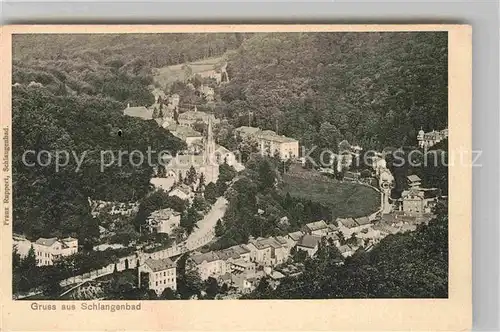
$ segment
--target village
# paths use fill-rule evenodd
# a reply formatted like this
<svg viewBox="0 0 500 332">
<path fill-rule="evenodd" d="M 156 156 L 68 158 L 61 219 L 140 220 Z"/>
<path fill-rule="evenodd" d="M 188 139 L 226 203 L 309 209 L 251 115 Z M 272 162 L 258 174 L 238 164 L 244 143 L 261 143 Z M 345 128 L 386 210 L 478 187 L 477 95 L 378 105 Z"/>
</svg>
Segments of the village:
<svg viewBox="0 0 500 332">
<path fill-rule="evenodd" d="M 266 278 L 274 288 L 284 278 L 299 275 L 305 270 L 304 259 L 313 258 L 322 246 L 332 246 L 337 248 L 340 254 L 338 264 L 358 250 L 369 251 L 387 235 L 416 230 L 418 225 L 427 223 L 433 216 L 432 211 L 438 200 L 447 199 L 436 192 L 435 188 L 424 188 L 419 177 L 415 175 L 407 175 L 408 189 L 403 191 L 400 198 L 391 199 L 391 192 L 394 187 L 394 177 L 380 153 L 372 158 L 373 181 L 369 183 L 360 178 L 360 172 L 350 169 L 351 162 L 364 148 L 348 145 L 349 149 L 336 164 L 329 168 L 321 168 L 314 171 L 323 174 L 333 173 L 333 167 L 345 172 L 344 180 L 373 188 L 380 196 L 380 204 L 377 210 L 367 215 L 355 217 L 338 217 L 333 220 L 313 220 L 292 232 L 278 236 L 249 238 L 248 242 L 232 246 L 226 249 L 206 251 L 207 246 L 216 239 L 215 224 L 224 217 L 228 202 L 222 195 L 208 208 L 192 233 L 177 240 L 167 247 L 145 247 L 131 243 L 135 253 L 119 258 L 117 262 L 88 273 L 61 281 L 61 285 L 73 289 L 84 286 L 87 282 L 113 273 L 129 269 L 137 269 L 139 278 L 138 288 L 142 274 L 148 275 L 147 287 L 159 296 L 167 289 L 175 291 L 177 287 L 178 270 L 176 262 L 182 255 L 187 254 L 186 269 L 196 271 L 203 282 L 213 278 L 219 286 L 230 290 L 222 298 L 236 298 L 255 289 L 262 278 Z M 199 105 L 183 104 L 180 94 L 167 95 L 162 89 L 155 88 L 151 90 L 156 100 L 152 106 L 128 105 L 123 111 L 124 116 L 135 117 L 147 121 L 152 120 L 185 143 L 186 149 L 173 158 L 166 160 L 166 167 L 158 166 L 151 181 L 152 186 L 192 205 L 197 195 L 204 195 L 204 189 L 208 184 L 217 182 L 222 165 L 232 167 L 237 174 L 246 168 L 237 151 L 232 151 L 216 142 L 213 129 L 223 121 L 210 113 L 198 110 Z M 305 162 L 300 153 L 299 140 L 253 126 L 236 127 L 234 134 L 240 139 L 252 141 L 262 155 L 271 156 L 303 166 Z M 78 240 L 70 237 L 60 238 L 40 238 L 32 242 L 21 235 L 14 235 L 14 246 L 21 257 L 25 257 L 33 247 L 37 266 L 51 266 L 60 258 L 75 254 L 79 249 Z M 147 218 L 148 232 L 172 237 L 181 224 L 181 213 L 170 208 L 153 211 Z M 89 199 L 89 205 L 93 218 L 103 214 L 111 215 L 134 216 L 140 207 L 137 202 L 109 202 Z M 416 138 L 417 145 L 422 149 L 431 147 L 448 137 L 448 131 L 444 130 L 426 133 L 421 130 Z M 224 64 L 217 72 L 212 70 L 201 74 L 217 86 L 229 80 Z M 214 88 L 204 83 L 197 88 L 190 86 L 209 105 L 215 101 Z M 103 240 L 100 244 L 94 247 L 94 251 L 126 247 Z M 104 240 L 111 230 L 100 225 L 99 230 Z M 193 178 L 188 185 L 183 179 L 187 178 Z M 280 222 L 287 223 L 287 217 L 283 216 Z"/>
</svg>

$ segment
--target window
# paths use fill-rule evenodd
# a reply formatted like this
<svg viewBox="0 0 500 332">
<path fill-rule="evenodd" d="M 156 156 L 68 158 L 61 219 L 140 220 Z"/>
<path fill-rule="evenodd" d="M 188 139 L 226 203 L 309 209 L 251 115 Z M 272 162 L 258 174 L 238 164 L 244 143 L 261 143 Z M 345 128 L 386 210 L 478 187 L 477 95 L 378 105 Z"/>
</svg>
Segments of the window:
<svg viewBox="0 0 500 332">
<path fill-rule="evenodd" d="M 166 276 L 166 272 L 164 270 L 163 275 L 164 276 Z"/>
<path fill-rule="evenodd" d="M 156 281 L 156 286 L 158 286 L 158 281 Z"/>
</svg>

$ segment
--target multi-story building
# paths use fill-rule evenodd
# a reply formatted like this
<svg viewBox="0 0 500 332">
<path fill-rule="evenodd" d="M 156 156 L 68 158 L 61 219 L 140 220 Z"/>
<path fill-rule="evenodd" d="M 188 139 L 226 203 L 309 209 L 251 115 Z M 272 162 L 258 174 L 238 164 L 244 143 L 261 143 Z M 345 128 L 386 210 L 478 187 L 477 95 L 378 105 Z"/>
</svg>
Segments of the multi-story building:
<svg viewBox="0 0 500 332">
<path fill-rule="evenodd" d="M 322 220 L 321 220 L 319 221 L 318 221 L 306 224 L 303 228 L 303 232 L 311 235 L 324 236 L 330 233 L 330 229 L 326 222 Z"/>
<path fill-rule="evenodd" d="M 402 192 L 401 197 L 401 207 L 402 211 L 410 215 L 420 215 L 426 213 L 431 213 L 432 209 L 436 204 L 437 198 L 435 194 L 435 190 L 431 189 L 411 188 Z"/>
<path fill-rule="evenodd" d="M 297 140 L 282 135 L 278 135 L 276 132 L 269 130 L 260 130 L 259 128 L 243 126 L 234 130 L 244 139 L 251 138 L 257 141 L 261 153 L 272 156 L 279 155 L 281 159 L 294 159 L 299 157 L 299 145 Z"/>
<path fill-rule="evenodd" d="M 140 270 L 144 272 L 149 274 L 149 288 L 155 291 L 159 296 L 165 289 L 169 288 L 173 290 L 177 290 L 176 277 L 176 265 L 173 261 L 168 258 L 163 258 L 161 259 L 150 259 L 146 260 L 145 264 L 141 266 Z"/>
<path fill-rule="evenodd" d="M 180 225 L 180 213 L 169 208 L 155 211 L 148 217 L 147 222 L 150 228 L 151 232 L 155 231 L 158 233 L 171 233 L 173 229 Z"/>
<path fill-rule="evenodd" d="M 250 240 L 247 246 L 251 252 L 251 261 L 255 262 L 261 265 L 270 266 L 284 263 L 288 258 L 289 253 L 288 244 L 286 240 L 283 237 L 281 241 L 272 237 L 267 238 L 263 238 L 251 239 Z"/>
<path fill-rule="evenodd" d="M 322 237 L 318 235 L 315 235 L 305 234 L 299 241 L 297 244 L 297 249 L 302 250 L 307 252 L 310 257 L 314 256 L 314 255 L 317 251 Z"/>
<path fill-rule="evenodd" d="M 53 265 L 56 260 L 62 257 L 67 256 L 74 254 L 78 252 L 78 240 L 73 238 L 69 237 L 62 239 L 55 238 L 40 238 L 34 243 L 34 247 L 36 258 L 36 262 L 37 266 L 44 266 Z"/>
<path fill-rule="evenodd" d="M 227 272 L 230 272 L 225 261 L 220 258 L 216 252 L 209 252 L 205 253 L 198 253 L 191 256 L 190 260 L 198 271 L 202 280 L 206 280 L 210 277 L 217 278 Z"/>
<path fill-rule="evenodd" d="M 417 137 L 418 143 L 420 148 L 429 148 L 435 145 L 443 140 L 448 138 L 448 129 L 446 129 L 439 131 L 434 130 L 430 132 L 426 133 L 421 129 L 418 133 Z"/>
</svg>

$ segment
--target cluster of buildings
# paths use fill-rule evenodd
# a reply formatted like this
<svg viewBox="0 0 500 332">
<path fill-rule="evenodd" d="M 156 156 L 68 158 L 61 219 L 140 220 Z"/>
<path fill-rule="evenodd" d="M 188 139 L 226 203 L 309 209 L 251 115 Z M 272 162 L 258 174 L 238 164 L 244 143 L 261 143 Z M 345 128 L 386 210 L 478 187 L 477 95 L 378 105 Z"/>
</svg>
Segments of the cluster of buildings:
<svg viewBox="0 0 500 332">
<path fill-rule="evenodd" d="M 429 148 L 444 140 L 448 138 L 448 129 L 444 129 L 439 131 L 433 130 L 430 132 L 425 133 L 422 129 L 418 132 L 417 138 L 418 144 L 420 148 Z"/>
<path fill-rule="evenodd" d="M 28 254 L 32 247 L 34 251 L 36 259 L 36 266 L 49 266 L 54 264 L 56 260 L 62 257 L 73 255 L 78 252 L 78 240 L 70 237 L 62 238 L 52 237 L 54 238 L 40 238 L 33 242 L 30 241 L 23 236 L 15 234 L 13 234 L 13 246 L 17 251 L 21 258 L 25 258 Z"/>
<path fill-rule="evenodd" d="M 407 215 L 416 216 L 424 214 L 430 214 L 438 201 L 440 194 L 438 189 L 434 188 L 421 188 L 421 179 L 416 175 L 407 175 L 408 189 L 403 191 L 400 198 L 397 202 L 397 210 L 406 213 Z"/>
<path fill-rule="evenodd" d="M 92 216 L 95 217 L 104 212 L 105 212 L 111 215 L 115 215 L 130 216 L 134 214 L 138 211 L 139 203 L 135 202 L 117 202 L 97 200 L 92 200 L 89 196 L 88 200 L 91 211 Z"/>
<path fill-rule="evenodd" d="M 261 130 L 260 128 L 244 126 L 235 129 L 235 131 L 242 139 L 251 139 L 257 142 L 261 153 L 272 156 L 279 155 L 281 159 L 287 160 L 290 159 L 295 159 L 299 157 L 299 144 L 298 140 L 283 135 L 279 135 L 275 132 L 271 130 Z"/>
</svg>

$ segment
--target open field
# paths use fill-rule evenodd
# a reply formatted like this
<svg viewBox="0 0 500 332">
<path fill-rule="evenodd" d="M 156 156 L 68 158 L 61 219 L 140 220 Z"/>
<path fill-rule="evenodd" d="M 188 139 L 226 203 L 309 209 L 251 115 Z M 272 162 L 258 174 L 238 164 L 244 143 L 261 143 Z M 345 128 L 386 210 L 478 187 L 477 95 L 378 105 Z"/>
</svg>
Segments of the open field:
<svg viewBox="0 0 500 332">
<path fill-rule="evenodd" d="M 285 175 L 284 178 L 283 192 L 288 192 L 291 196 L 308 199 L 322 204 L 331 208 L 334 216 L 339 217 L 356 217 L 365 216 L 374 212 L 379 208 L 380 200 L 380 196 L 378 192 L 371 188 L 357 183 L 343 182 L 328 178 L 312 171 L 304 171 L 299 174 L 294 172 Z"/>
<path fill-rule="evenodd" d="M 155 82 L 163 88 L 167 85 L 169 85 L 176 81 L 183 81 L 185 78 L 184 71 L 181 67 L 185 64 L 177 64 L 179 65 L 168 66 L 157 69 L 157 74 L 153 77 Z M 193 75 L 200 72 L 209 71 L 213 69 L 215 64 L 217 64 L 222 61 L 223 57 L 214 57 L 194 62 L 188 63 L 192 70 Z"/>
</svg>

